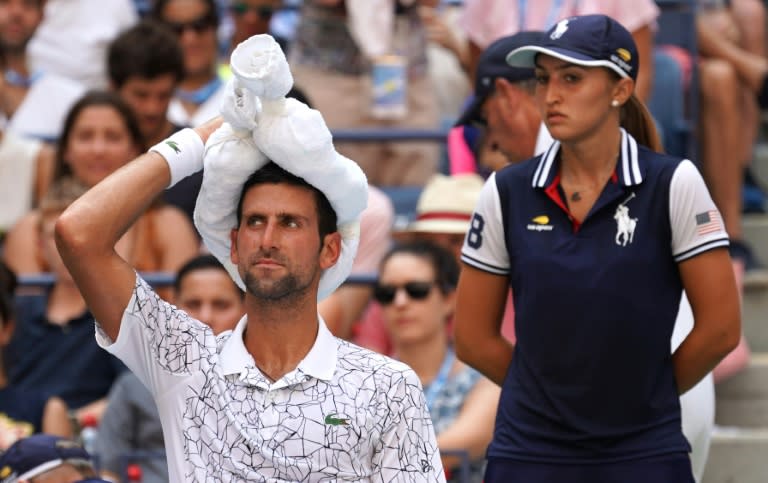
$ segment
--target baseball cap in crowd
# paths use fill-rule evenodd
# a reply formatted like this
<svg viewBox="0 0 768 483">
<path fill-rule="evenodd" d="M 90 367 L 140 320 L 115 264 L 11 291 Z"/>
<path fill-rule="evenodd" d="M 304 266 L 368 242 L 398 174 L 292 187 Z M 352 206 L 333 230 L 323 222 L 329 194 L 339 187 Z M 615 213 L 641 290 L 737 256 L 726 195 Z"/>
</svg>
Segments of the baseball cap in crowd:
<svg viewBox="0 0 768 483">
<path fill-rule="evenodd" d="M 69 439 L 45 434 L 35 434 L 17 441 L 0 455 L 0 483 L 14 483 L 18 481 L 31 479 L 65 464 L 70 464 L 79 468 L 93 469 L 91 457 L 78 443 Z"/>
<path fill-rule="evenodd" d="M 535 31 L 524 31 L 513 35 L 500 38 L 488 46 L 481 54 L 478 61 L 474 94 L 474 98 L 454 125 L 458 126 L 469 124 L 480 119 L 481 109 L 483 103 L 493 90 L 495 78 L 503 78 L 511 82 L 517 82 L 534 78 L 534 71 L 532 67 L 523 68 L 510 66 L 506 60 L 508 54 L 517 48 L 538 43 L 543 40 L 543 32 Z"/>
<path fill-rule="evenodd" d="M 542 42 L 517 48 L 508 55 L 506 59 L 511 66 L 522 67 L 535 67 L 535 58 L 540 52 L 577 65 L 592 67 L 607 67 L 623 77 L 636 80 L 639 66 L 638 52 L 631 34 L 619 22 L 605 15 L 585 15 L 563 19 L 547 31 Z"/>
<path fill-rule="evenodd" d="M 457 234 L 464 234 L 469 230 L 471 218 L 485 180 L 475 173 L 468 173 L 450 176 L 439 174 L 433 176 L 425 186 L 418 200 L 416 210 L 416 219 L 406 227 L 405 231 L 410 233 L 419 232 Z"/>
</svg>

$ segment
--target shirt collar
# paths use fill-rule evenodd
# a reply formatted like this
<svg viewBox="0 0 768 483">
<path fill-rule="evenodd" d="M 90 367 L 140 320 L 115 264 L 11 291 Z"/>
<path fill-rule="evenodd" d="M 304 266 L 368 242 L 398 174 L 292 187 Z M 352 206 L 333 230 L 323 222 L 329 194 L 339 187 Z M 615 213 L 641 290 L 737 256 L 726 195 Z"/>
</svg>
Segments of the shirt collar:
<svg viewBox="0 0 768 483">
<path fill-rule="evenodd" d="M 621 141 L 620 158 L 615 171 L 618 177 L 618 182 L 625 187 L 639 185 L 642 181 L 646 170 L 638 155 L 638 146 L 634 138 L 621 127 Z M 550 185 L 559 171 L 558 166 L 558 153 L 561 143 L 555 140 L 541 156 L 532 177 L 532 188 L 544 188 Z"/>
<path fill-rule="evenodd" d="M 337 359 L 338 343 L 327 327 L 323 319 L 318 314 L 318 332 L 315 342 L 306 356 L 298 365 L 297 369 L 303 373 L 315 378 L 327 381 L 331 379 L 335 371 Z M 244 346 L 243 334 L 247 325 L 247 316 L 243 316 L 240 320 L 223 346 L 220 352 L 220 359 L 222 375 L 241 374 L 248 371 L 248 368 L 256 368 L 253 358 Z"/>
</svg>

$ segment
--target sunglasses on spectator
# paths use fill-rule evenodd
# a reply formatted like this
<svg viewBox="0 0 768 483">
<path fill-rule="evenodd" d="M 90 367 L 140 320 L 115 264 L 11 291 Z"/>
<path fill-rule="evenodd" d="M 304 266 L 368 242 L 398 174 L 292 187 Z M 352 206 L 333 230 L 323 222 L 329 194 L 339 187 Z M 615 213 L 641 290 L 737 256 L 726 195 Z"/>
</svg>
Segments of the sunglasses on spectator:
<svg viewBox="0 0 768 483">
<path fill-rule="evenodd" d="M 244 3 L 235 3 L 230 6 L 230 11 L 237 15 L 244 15 L 250 11 L 256 13 L 260 17 L 266 19 L 271 17 L 276 10 L 271 6 L 264 5 L 258 6 L 250 6 Z"/>
<path fill-rule="evenodd" d="M 215 27 L 215 20 L 212 15 L 208 14 L 187 22 L 179 22 L 165 21 L 166 25 L 178 36 L 181 36 L 185 31 L 189 29 L 193 31 L 197 34 L 201 34 L 214 27 Z"/>
<path fill-rule="evenodd" d="M 392 303 L 400 289 L 404 289 L 409 298 L 413 300 L 422 300 L 428 297 L 435 283 L 433 282 L 425 282 L 416 281 L 406 283 L 402 286 L 388 285 L 376 285 L 373 294 L 374 299 L 382 305 L 388 305 Z"/>
</svg>

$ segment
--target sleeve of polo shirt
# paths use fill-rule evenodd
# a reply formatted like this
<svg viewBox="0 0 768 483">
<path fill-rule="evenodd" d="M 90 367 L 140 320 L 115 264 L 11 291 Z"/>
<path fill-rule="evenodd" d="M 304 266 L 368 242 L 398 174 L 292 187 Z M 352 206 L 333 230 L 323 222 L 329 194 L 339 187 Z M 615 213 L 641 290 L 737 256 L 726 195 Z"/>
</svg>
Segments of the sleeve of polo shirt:
<svg viewBox="0 0 768 483">
<path fill-rule="evenodd" d="M 670 182 L 669 211 L 672 234 L 672 252 L 676 261 L 680 262 L 712 249 L 720 247 L 727 247 L 729 243 L 727 234 L 720 214 L 708 191 L 701 175 L 693 163 L 688 160 L 683 160 L 677 167 Z"/>
<path fill-rule="evenodd" d="M 505 241 L 500 198 L 496 183 L 495 173 L 489 177 L 481 191 L 462 249 L 462 261 L 475 268 L 498 275 L 506 275 L 509 271 L 510 266 L 509 257 Z"/>
<path fill-rule="evenodd" d="M 184 312 L 160 298 L 144 280 L 137 274 L 134 292 L 124 312 L 117 339 L 113 341 L 103 332 L 97 324 L 96 339 L 100 346 L 123 361 L 128 368 L 148 387 L 153 394 L 160 394 L 169 387 L 165 382 L 174 376 L 190 374 L 198 369 L 201 361 L 208 352 L 207 346 L 216 347 L 215 338 L 208 327 L 190 317 Z"/>
<path fill-rule="evenodd" d="M 373 459 L 372 481 L 377 483 L 392 482 L 445 482 L 445 475 L 431 419 L 426 404 L 426 400 L 418 376 L 410 369 L 392 373 L 389 389 L 382 403 L 387 405 L 387 410 L 380 413 L 387 415 L 382 421 L 381 440 L 377 446 Z"/>
</svg>

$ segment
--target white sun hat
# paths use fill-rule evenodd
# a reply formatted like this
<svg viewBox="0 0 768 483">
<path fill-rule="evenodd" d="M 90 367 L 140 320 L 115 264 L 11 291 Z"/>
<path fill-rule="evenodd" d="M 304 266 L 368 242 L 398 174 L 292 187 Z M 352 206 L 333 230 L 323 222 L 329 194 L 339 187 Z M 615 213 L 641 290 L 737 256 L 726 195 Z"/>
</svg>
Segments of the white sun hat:
<svg viewBox="0 0 768 483">
<path fill-rule="evenodd" d="M 232 54 L 230 62 L 233 78 L 229 81 L 221 112 L 225 122 L 207 141 L 204 154 L 204 175 L 194 214 L 195 224 L 210 252 L 220 260 L 239 287 L 245 289 L 237 267 L 230 259 L 230 231 L 236 227 L 236 209 L 243 185 L 249 176 L 270 161 L 306 181 L 324 194 L 336 213 L 342 241 L 341 253 L 336 264 L 325 270 L 320 279 L 318 300 L 325 298 L 344 282 L 350 273 L 359 242 L 359 218 L 367 203 L 368 185 L 364 173 L 355 162 L 337 153 L 333 145 L 331 134 L 319 112 L 294 99 L 285 97 L 292 85 L 293 81 L 285 56 L 279 45 L 270 35 L 255 35 L 238 45 Z"/>
<path fill-rule="evenodd" d="M 406 227 L 405 231 L 410 232 L 459 234 L 464 234 L 470 229 L 470 222 L 485 180 L 479 175 L 474 173 L 465 173 L 449 176 L 438 174 L 434 175 L 425 186 L 418 200 L 416 210 L 416 219 Z"/>
</svg>

